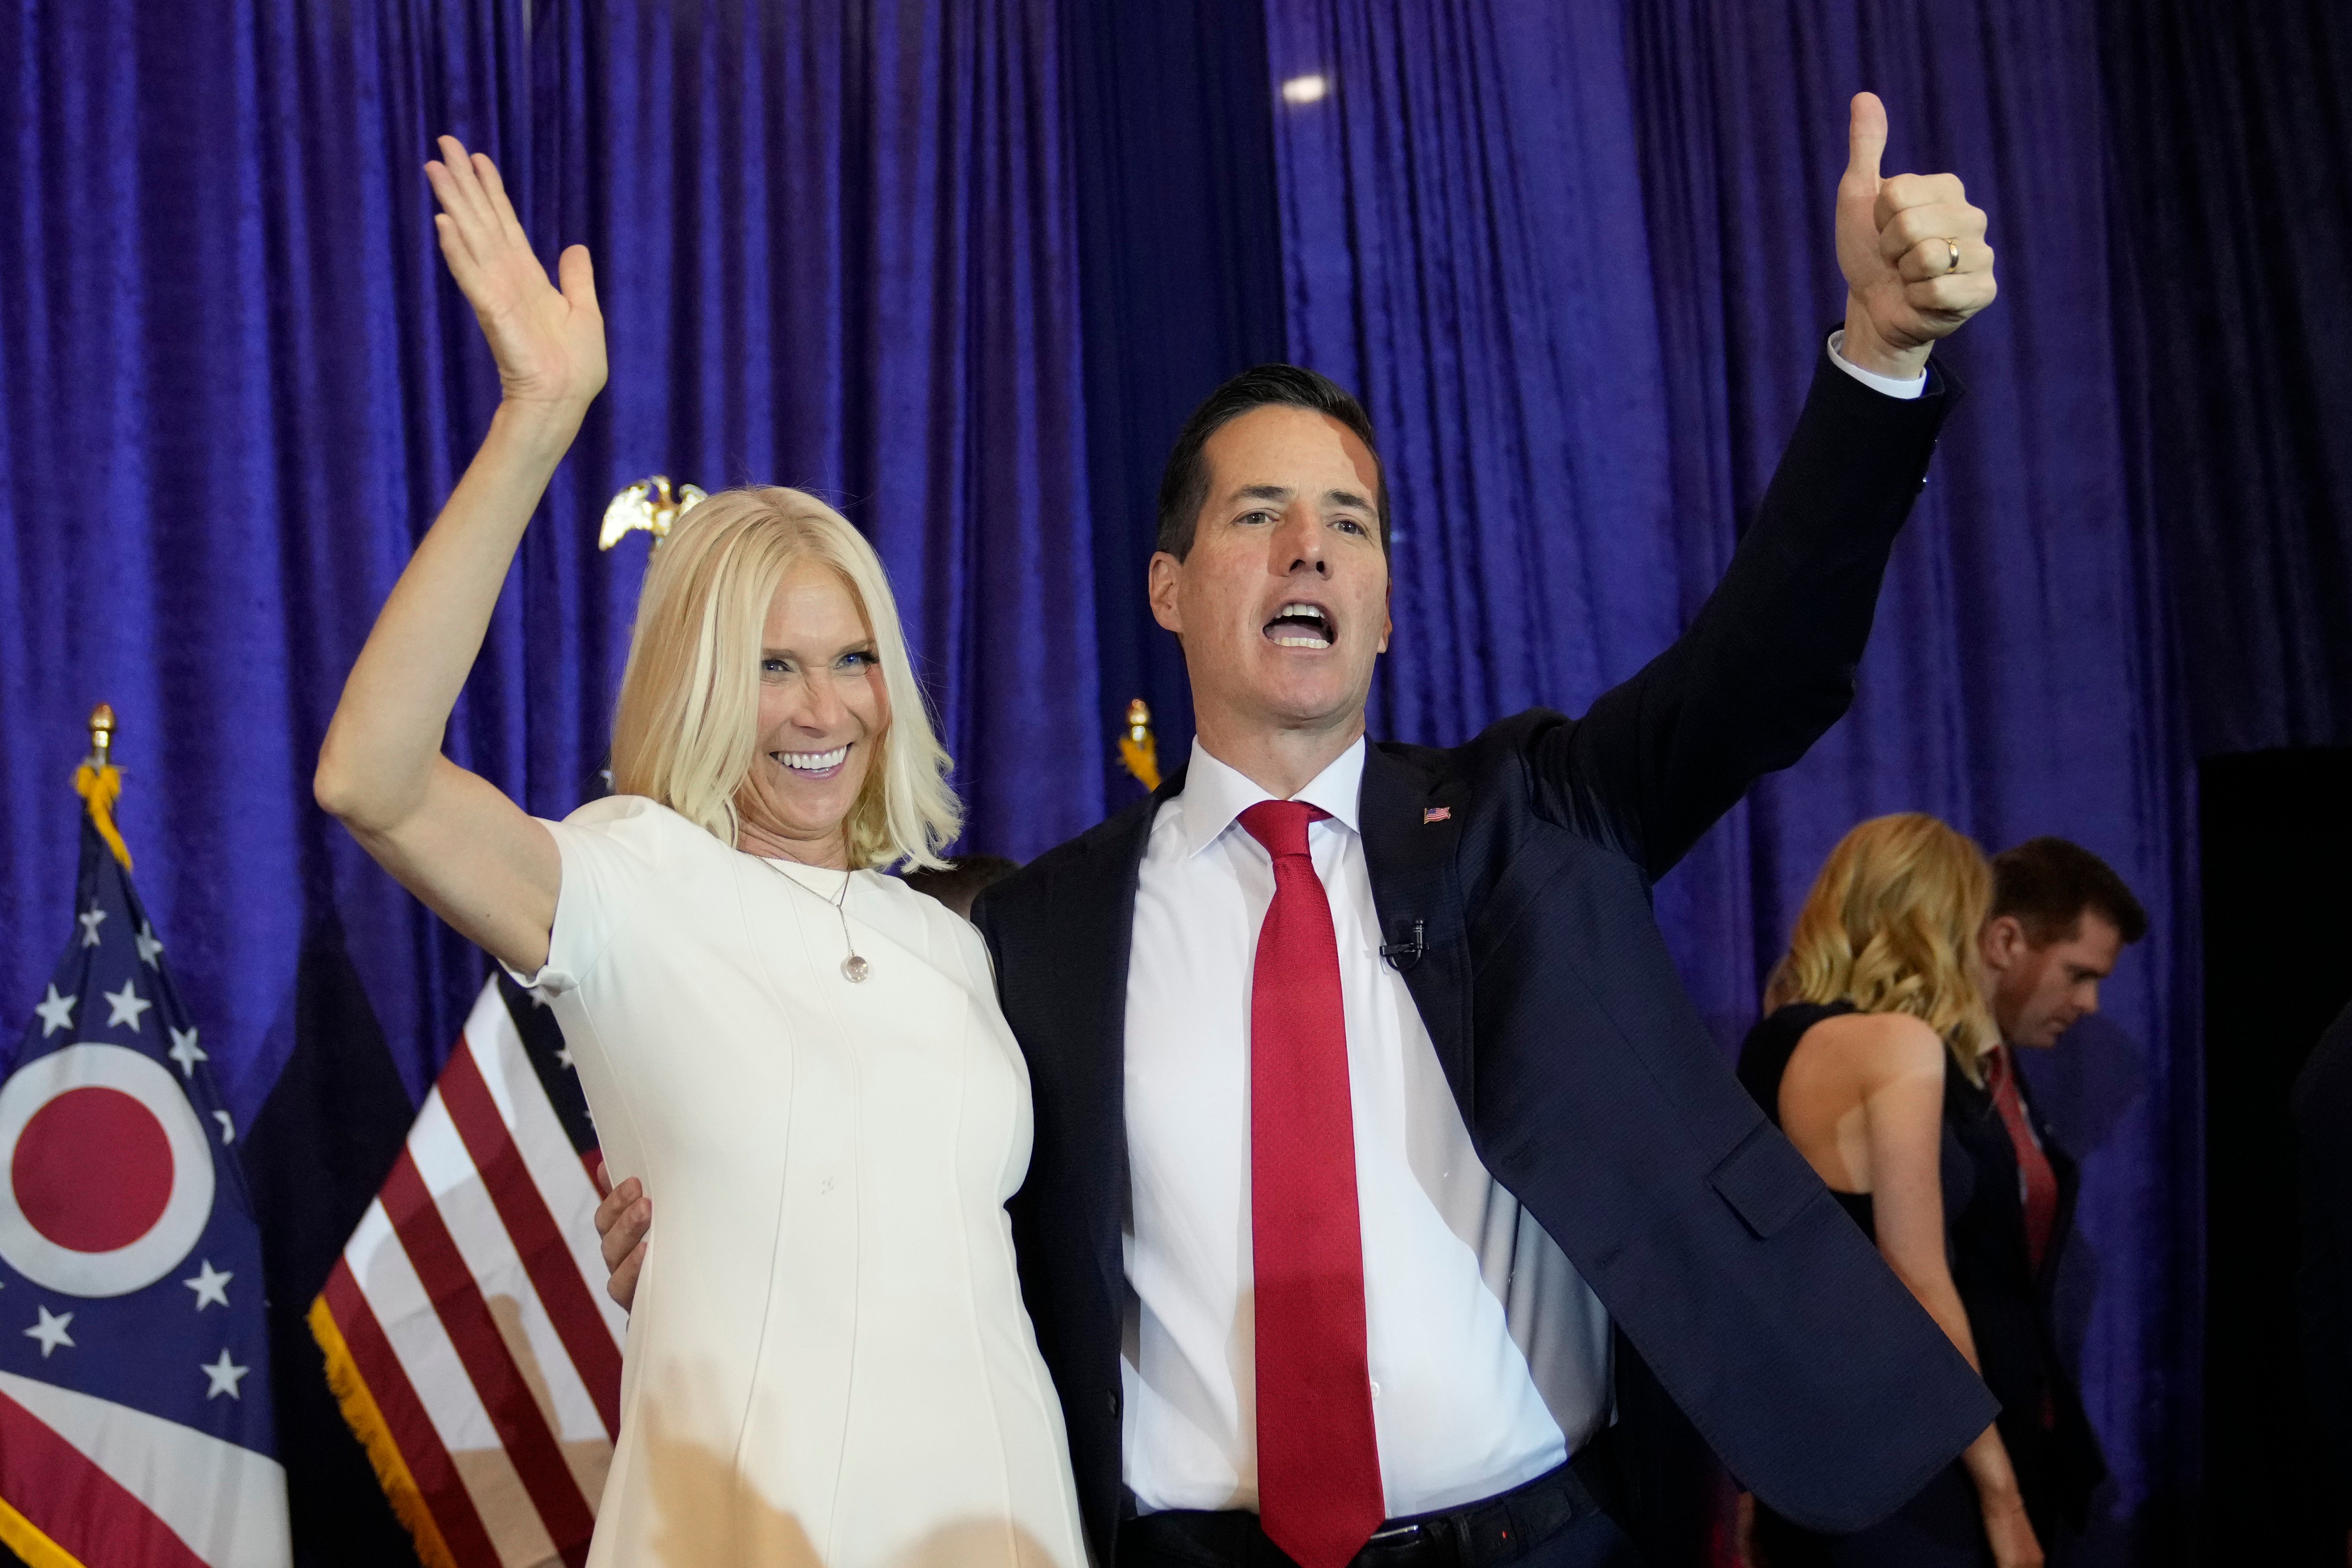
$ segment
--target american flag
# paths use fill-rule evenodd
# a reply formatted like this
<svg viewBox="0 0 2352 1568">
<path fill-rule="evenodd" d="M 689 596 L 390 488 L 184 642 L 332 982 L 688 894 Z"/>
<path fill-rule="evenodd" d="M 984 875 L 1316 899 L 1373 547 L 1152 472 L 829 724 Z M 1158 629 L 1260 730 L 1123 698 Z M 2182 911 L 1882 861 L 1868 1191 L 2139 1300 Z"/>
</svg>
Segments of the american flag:
<svg viewBox="0 0 2352 1568">
<path fill-rule="evenodd" d="M 0 1542 L 37 1568 L 284 1568 L 290 1559 L 284 1473 L 275 1455 L 259 1236 L 236 1154 L 236 1129 L 217 1086 L 198 1024 L 186 1014 L 127 871 L 84 816 L 73 932 L 0 1085 Z"/>
<path fill-rule="evenodd" d="M 593 1226 L 595 1145 L 584 1102 L 553 1018 L 501 975 L 487 984 L 378 1196 L 355 1230 L 310 1313 L 337 1396 L 428 1568 L 520 1568 L 583 1563 L 618 1425 L 624 1314 L 608 1298 Z"/>
</svg>

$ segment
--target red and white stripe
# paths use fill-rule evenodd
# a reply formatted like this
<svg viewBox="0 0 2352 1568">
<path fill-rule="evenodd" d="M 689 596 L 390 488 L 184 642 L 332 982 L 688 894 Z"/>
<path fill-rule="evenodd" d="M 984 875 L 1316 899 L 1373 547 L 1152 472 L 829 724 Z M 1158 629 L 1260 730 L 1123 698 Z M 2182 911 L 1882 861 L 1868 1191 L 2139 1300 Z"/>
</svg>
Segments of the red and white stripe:
<svg viewBox="0 0 2352 1568">
<path fill-rule="evenodd" d="M 321 1297 L 456 1568 L 522 1568 L 583 1562 L 617 1427 L 624 1314 L 606 1298 L 593 1217 L 599 1195 L 546 1097 L 495 983 L 487 985 L 384 1186 L 352 1236 Z"/>
<path fill-rule="evenodd" d="M 276 1459 L 111 1401 L 0 1372 L 0 1505 L 40 1538 L 30 1549 L 17 1548 L 36 1566 L 58 1560 L 89 1568 L 133 1563 L 151 1568 L 283 1568 L 290 1560 L 283 1470 Z"/>
</svg>

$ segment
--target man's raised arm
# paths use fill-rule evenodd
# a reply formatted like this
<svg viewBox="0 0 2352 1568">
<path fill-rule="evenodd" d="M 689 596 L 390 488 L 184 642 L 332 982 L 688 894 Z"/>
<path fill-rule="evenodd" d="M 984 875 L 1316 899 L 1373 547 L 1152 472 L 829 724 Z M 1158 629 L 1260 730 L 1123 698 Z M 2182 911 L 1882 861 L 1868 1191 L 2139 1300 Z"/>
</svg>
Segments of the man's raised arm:
<svg viewBox="0 0 2352 1568">
<path fill-rule="evenodd" d="M 1921 487 L 1938 428 L 1960 390 L 1948 372 L 1927 374 L 1929 351 L 1994 299 L 1993 253 L 1985 241 L 1986 219 L 1953 174 L 1880 175 L 1887 119 L 1876 96 L 1862 92 L 1852 101 L 1849 163 L 1837 192 L 1836 250 L 1849 289 L 1844 325 L 1818 360 L 1811 391 L 1759 510 L 1716 591 L 1677 643 L 1596 702 L 1580 722 L 1549 729 L 1535 743 L 1536 775 L 1559 816 L 1624 848 L 1656 879 L 1763 773 L 1792 764 L 1848 707 L 1892 544 Z"/>
</svg>

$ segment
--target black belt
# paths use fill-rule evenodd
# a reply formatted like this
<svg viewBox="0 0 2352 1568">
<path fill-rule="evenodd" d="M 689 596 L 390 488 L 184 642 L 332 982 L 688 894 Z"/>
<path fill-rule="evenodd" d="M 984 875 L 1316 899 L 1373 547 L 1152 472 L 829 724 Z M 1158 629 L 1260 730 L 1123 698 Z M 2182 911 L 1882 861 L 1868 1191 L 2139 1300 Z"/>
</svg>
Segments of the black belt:
<svg viewBox="0 0 2352 1568">
<path fill-rule="evenodd" d="M 1455 1508 L 1385 1521 L 1352 1561 L 1351 1568 L 1486 1568 L 1512 1562 L 1575 1522 L 1604 1510 L 1614 1495 L 1614 1472 L 1604 1435 L 1569 1462 L 1507 1492 Z M 1177 1510 L 1142 1515 L 1124 1521 L 1120 1528 L 1122 1565 L 1190 1564 L 1201 1568 L 1280 1568 L 1293 1561 L 1265 1536 L 1254 1512 Z"/>
</svg>

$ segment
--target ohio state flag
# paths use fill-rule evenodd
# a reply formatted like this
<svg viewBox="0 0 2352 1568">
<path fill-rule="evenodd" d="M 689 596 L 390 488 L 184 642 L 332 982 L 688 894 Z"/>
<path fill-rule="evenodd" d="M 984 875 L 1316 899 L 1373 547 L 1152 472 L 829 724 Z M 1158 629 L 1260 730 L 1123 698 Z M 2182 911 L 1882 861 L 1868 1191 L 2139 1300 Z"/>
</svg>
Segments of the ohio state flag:
<svg viewBox="0 0 2352 1568">
<path fill-rule="evenodd" d="M 0 1083 L 0 1542 L 39 1568 L 284 1568 L 290 1559 L 283 1472 L 275 1455 L 258 1233 L 236 1155 L 236 1128 L 215 1081 L 198 1023 L 186 1015 L 168 976 L 164 944 L 149 924 L 127 874 L 84 815 L 73 933 Z"/>
</svg>

